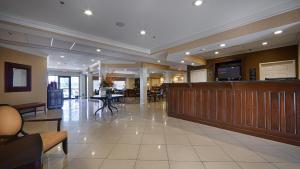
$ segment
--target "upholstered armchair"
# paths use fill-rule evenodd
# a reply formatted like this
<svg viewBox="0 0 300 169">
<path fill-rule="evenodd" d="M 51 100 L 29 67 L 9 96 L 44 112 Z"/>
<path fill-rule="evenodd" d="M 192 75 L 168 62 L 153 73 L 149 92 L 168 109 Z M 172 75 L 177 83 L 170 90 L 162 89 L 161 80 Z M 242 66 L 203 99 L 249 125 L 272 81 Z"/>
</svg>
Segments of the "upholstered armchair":
<svg viewBox="0 0 300 169">
<path fill-rule="evenodd" d="M 62 143 L 64 153 L 67 154 L 67 131 L 46 132 L 38 134 L 32 134 L 30 135 L 23 131 L 23 124 L 24 120 L 17 110 L 9 106 L 0 106 L 0 168 L 10 169 L 19 168 L 23 169 L 28 168 L 34 168 L 38 169 L 42 168 L 42 154 L 59 144 Z M 53 121 L 58 119 L 45 119 L 41 120 L 30 120 L 31 122 L 40 121 Z M 60 121 L 58 121 L 58 130 L 60 130 Z"/>
</svg>

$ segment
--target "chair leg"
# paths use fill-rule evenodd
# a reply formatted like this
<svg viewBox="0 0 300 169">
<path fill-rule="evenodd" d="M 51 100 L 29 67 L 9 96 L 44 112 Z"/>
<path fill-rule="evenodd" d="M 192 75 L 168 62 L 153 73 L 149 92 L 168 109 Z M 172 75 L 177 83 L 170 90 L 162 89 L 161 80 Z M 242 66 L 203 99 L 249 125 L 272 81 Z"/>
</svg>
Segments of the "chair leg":
<svg viewBox="0 0 300 169">
<path fill-rule="evenodd" d="M 68 141 L 67 140 L 69 139 L 65 139 L 62 143 L 62 147 L 65 154 L 68 154 Z"/>
</svg>

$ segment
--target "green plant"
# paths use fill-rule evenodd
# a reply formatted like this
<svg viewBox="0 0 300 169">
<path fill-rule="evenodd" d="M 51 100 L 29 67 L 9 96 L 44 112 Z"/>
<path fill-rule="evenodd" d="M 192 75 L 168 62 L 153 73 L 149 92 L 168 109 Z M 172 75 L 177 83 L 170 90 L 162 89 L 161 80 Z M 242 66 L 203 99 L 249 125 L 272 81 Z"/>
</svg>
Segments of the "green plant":
<svg viewBox="0 0 300 169">
<path fill-rule="evenodd" d="M 103 87 L 111 87 L 111 85 L 108 81 L 104 80 L 103 80 L 100 86 Z"/>
</svg>

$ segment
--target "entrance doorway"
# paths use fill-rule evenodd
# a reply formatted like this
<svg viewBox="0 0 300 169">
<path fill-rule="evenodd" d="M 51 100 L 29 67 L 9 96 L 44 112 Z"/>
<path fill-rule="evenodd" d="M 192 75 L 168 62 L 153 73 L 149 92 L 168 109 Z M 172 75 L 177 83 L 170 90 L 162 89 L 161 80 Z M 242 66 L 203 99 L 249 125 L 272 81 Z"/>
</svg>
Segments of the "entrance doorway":
<svg viewBox="0 0 300 169">
<path fill-rule="evenodd" d="M 56 82 L 58 84 L 58 88 L 63 90 L 63 98 L 66 99 L 71 99 L 78 98 L 80 94 L 79 90 L 80 86 L 79 85 L 80 81 L 78 76 L 48 76 L 48 83 L 52 82 Z"/>
</svg>

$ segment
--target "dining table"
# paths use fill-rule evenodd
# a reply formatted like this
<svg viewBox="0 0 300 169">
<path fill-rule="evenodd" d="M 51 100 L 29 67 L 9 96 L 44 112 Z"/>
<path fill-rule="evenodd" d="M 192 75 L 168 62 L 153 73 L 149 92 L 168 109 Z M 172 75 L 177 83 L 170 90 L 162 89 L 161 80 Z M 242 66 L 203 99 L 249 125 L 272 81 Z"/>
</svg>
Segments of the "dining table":
<svg viewBox="0 0 300 169">
<path fill-rule="evenodd" d="M 124 95 L 122 94 L 106 94 L 102 95 L 95 95 L 89 98 L 102 101 L 102 106 L 97 109 L 94 114 L 95 114 L 95 117 L 100 110 L 103 112 L 104 108 L 106 108 L 107 107 L 110 111 L 112 116 L 113 114 L 113 110 L 111 109 L 115 109 L 118 113 L 118 108 L 112 104 L 116 100 L 120 100 L 120 98 L 124 98 Z"/>
</svg>

